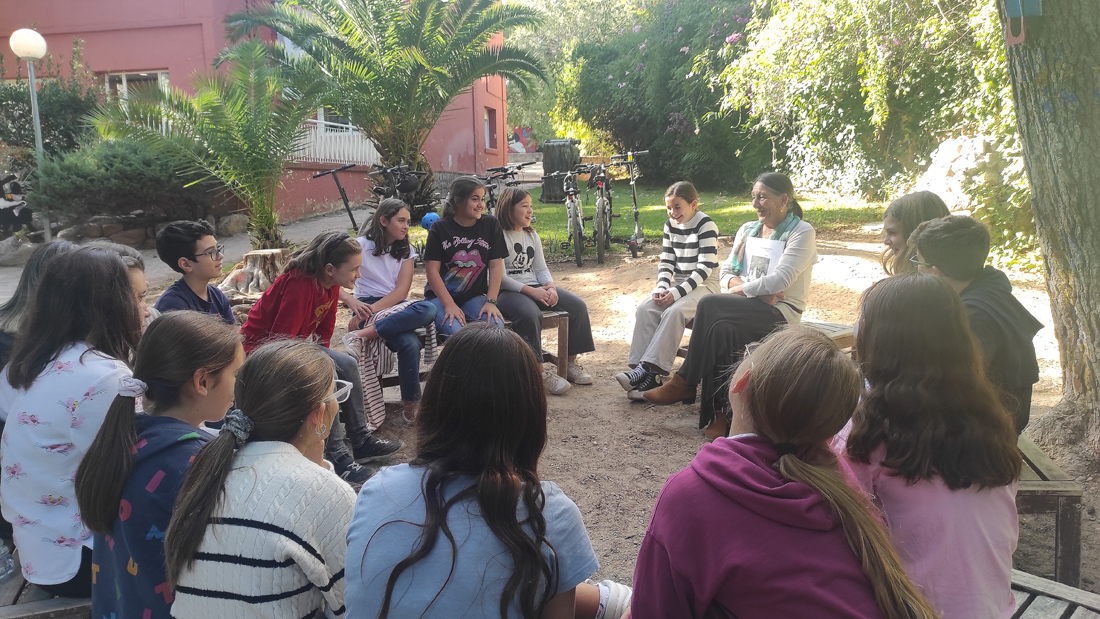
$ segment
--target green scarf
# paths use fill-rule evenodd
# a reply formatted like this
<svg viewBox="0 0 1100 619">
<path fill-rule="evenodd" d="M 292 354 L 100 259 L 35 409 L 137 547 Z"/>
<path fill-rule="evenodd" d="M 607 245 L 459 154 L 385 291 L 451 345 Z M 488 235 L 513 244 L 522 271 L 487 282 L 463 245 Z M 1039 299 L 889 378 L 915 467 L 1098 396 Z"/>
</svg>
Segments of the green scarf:
<svg viewBox="0 0 1100 619">
<path fill-rule="evenodd" d="M 759 237 L 763 226 L 762 222 L 754 221 L 749 226 L 745 235 L 731 253 L 729 259 L 730 270 L 735 276 L 740 277 L 742 273 L 745 254 L 746 239 L 752 237 Z M 793 213 L 789 213 L 785 220 L 778 225 L 769 236 L 769 240 L 776 240 L 786 242 L 791 232 L 801 220 Z"/>
</svg>

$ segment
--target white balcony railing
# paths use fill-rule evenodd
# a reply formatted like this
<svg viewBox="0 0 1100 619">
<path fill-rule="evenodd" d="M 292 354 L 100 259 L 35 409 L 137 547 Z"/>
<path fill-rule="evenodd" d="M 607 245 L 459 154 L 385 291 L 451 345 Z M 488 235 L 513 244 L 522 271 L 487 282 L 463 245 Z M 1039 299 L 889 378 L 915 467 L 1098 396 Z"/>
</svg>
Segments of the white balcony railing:
<svg viewBox="0 0 1100 619">
<path fill-rule="evenodd" d="M 321 163 L 367 165 L 380 162 L 380 157 L 371 141 L 354 127 L 348 125 L 326 122 L 315 119 L 304 121 L 308 132 L 300 147 L 290 159 L 297 161 Z"/>
</svg>

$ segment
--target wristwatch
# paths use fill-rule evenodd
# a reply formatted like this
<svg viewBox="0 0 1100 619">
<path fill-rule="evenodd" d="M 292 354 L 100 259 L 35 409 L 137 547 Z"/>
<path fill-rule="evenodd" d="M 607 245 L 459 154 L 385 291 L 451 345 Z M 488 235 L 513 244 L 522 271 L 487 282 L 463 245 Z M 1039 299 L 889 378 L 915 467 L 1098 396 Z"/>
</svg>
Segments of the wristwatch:
<svg viewBox="0 0 1100 619">
<path fill-rule="evenodd" d="M 487 303 L 493 304 L 494 306 L 498 304 L 497 299 L 493 298 L 487 298 Z"/>
</svg>

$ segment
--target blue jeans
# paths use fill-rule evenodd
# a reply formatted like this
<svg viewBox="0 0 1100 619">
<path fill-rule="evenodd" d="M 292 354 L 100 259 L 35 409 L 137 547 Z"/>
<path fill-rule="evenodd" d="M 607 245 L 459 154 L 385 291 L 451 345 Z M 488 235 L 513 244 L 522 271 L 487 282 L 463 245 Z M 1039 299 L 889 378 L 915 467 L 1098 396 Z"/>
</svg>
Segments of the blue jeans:
<svg viewBox="0 0 1100 619">
<path fill-rule="evenodd" d="M 458 331 L 462 326 L 457 320 L 452 321 L 450 325 L 443 324 L 446 317 L 444 308 L 442 302 L 437 298 L 434 297 L 426 300 L 436 307 L 437 312 L 435 320 L 438 333 L 447 336 L 451 335 Z M 467 322 L 479 320 L 478 315 L 485 303 L 487 298 L 486 295 L 477 295 L 459 306 L 464 314 Z M 496 319 L 491 323 L 497 326 L 504 326 L 504 322 L 499 319 Z"/>
<path fill-rule="evenodd" d="M 422 345 L 415 329 L 426 326 L 435 320 L 437 312 L 435 305 L 425 301 L 419 301 L 397 313 L 384 318 L 374 324 L 379 335 L 386 345 L 398 355 L 398 372 L 403 402 L 419 402 L 421 394 L 419 375 Z M 358 297 L 360 301 L 372 304 L 382 297 Z"/>
</svg>

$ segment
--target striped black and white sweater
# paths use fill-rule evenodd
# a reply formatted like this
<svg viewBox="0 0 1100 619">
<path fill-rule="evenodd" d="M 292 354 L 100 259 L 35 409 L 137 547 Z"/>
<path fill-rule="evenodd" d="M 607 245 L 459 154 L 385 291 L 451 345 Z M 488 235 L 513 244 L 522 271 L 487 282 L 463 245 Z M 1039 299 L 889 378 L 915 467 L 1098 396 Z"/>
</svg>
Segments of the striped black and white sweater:
<svg viewBox="0 0 1100 619">
<path fill-rule="evenodd" d="M 226 617 L 265 617 L 300 619 L 327 605 L 336 618 L 344 615 L 346 535 L 356 496 L 349 486 L 332 472 L 306 459 L 293 445 L 280 442 L 257 442 L 244 445 L 235 455 L 221 506 L 216 510 L 191 568 L 181 574 L 170 614 L 179 619 Z"/>
<path fill-rule="evenodd" d="M 718 267 L 717 248 L 718 227 L 703 211 L 698 211 L 691 219 L 682 224 L 676 224 L 670 219 L 665 222 L 656 291 L 671 290 L 675 299 L 682 298 L 703 284 L 711 275 L 712 271 Z"/>
</svg>

